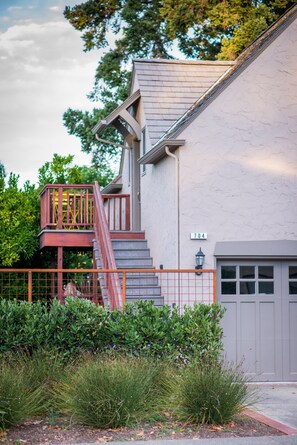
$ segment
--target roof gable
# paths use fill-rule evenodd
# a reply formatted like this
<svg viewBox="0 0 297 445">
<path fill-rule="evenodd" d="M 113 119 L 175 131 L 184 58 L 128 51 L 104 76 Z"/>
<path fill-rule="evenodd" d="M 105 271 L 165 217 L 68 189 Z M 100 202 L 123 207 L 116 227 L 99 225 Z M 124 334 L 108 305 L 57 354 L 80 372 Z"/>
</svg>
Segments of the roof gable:
<svg viewBox="0 0 297 445">
<path fill-rule="evenodd" d="M 218 61 L 212 62 L 194 61 L 158 60 L 139 59 L 134 61 L 134 76 L 137 80 L 137 84 L 140 90 L 145 116 L 147 128 L 152 147 L 164 134 L 193 104 L 198 99 L 204 95 L 206 91 L 225 75 L 228 70 L 233 66 L 233 62 L 222 62 Z"/>
<path fill-rule="evenodd" d="M 177 139 L 181 133 L 216 97 L 254 60 L 288 27 L 292 23 L 297 19 L 297 5 L 294 5 L 272 25 L 265 31 L 248 47 L 244 51 L 236 60 L 233 67 L 215 84 L 211 86 L 205 94 L 198 98 L 195 102 L 168 130 L 155 144 L 157 151 L 160 144 L 163 145 L 163 140 Z"/>
</svg>

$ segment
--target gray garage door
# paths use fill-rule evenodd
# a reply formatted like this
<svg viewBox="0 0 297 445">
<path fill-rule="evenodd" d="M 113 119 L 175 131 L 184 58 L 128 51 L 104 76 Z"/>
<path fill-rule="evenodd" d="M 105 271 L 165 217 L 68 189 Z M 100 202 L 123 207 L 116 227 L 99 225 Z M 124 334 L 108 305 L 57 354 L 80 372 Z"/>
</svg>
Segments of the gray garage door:
<svg viewBox="0 0 297 445">
<path fill-rule="evenodd" d="M 250 376 L 259 381 L 297 381 L 297 262 L 275 261 L 231 261 L 218 261 L 218 301 L 227 309 L 222 322 L 224 333 L 224 346 L 227 360 L 236 363 L 243 362 L 243 367 Z"/>
</svg>

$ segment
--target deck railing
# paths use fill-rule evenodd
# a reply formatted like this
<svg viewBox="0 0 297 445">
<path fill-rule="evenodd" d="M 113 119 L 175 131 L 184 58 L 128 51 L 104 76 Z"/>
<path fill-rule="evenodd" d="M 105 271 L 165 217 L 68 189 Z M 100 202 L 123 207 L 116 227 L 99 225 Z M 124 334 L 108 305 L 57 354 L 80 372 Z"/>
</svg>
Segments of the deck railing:
<svg viewBox="0 0 297 445">
<path fill-rule="evenodd" d="M 117 269 L 114 253 L 110 236 L 110 231 L 99 186 L 96 181 L 94 188 L 94 225 L 95 237 L 98 249 L 99 250 L 102 269 L 113 270 Z M 107 300 L 112 309 L 123 307 L 119 275 L 117 273 L 111 274 L 100 273 L 100 283 L 105 286 Z"/>
<path fill-rule="evenodd" d="M 48 185 L 44 187 L 40 194 L 41 210 L 41 229 L 48 229 L 69 230 L 78 229 L 93 230 L 93 218 L 94 214 L 93 209 L 94 205 L 93 194 L 93 185 L 72 185 L 58 184 L 56 185 Z"/>
<path fill-rule="evenodd" d="M 94 220 L 94 185 L 74 185 L 56 184 L 54 185 L 46 185 L 42 190 L 40 194 L 41 216 L 41 229 L 76 230 L 93 230 Z M 109 230 L 114 231 L 130 231 L 130 195 L 126 194 L 101 194 L 103 201 L 108 224 Z"/>
<path fill-rule="evenodd" d="M 143 297 L 152 298 L 139 292 L 139 278 L 141 277 L 143 287 L 145 287 L 144 276 L 149 281 L 152 275 L 152 269 L 144 270 L 130 270 L 123 269 L 119 270 L 91 269 L 0 269 L 0 298 L 31 302 L 42 301 L 50 302 L 53 298 L 57 298 L 62 302 L 67 296 L 71 296 L 88 299 L 97 304 L 103 304 L 102 295 L 105 291 L 99 283 L 99 275 L 104 274 L 111 277 L 121 274 L 121 290 L 123 303 L 136 301 Z M 184 305 L 192 305 L 196 303 L 203 303 L 210 304 L 216 302 L 216 270 L 201 270 L 201 275 L 197 275 L 197 270 L 153 270 L 154 275 L 158 278 L 163 303 L 171 306 L 175 305 L 182 309 Z M 62 274 L 62 295 L 58 294 L 58 274 Z"/>
<path fill-rule="evenodd" d="M 112 231 L 130 231 L 130 194 L 101 194 L 103 200 L 109 228 Z"/>
</svg>

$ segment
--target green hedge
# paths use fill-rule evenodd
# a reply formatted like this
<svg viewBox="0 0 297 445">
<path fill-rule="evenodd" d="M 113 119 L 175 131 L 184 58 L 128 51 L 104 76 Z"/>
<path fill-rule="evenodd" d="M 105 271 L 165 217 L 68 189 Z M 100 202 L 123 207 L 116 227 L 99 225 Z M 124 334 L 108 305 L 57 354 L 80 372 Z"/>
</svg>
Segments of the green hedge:
<svg viewBox="0 0 297 445">
<path fill-rule="evenodd" d="M 223 310 L 219 305 L 210 305 L 198 304 L 193 307 L 186 307 L 180 316 L 177 309 L 172 309 L 168 306 L 156 307 L 151 303 L 143 301 L 127 305 L 124 311 L 112 311 L 95 305 L 86 300 L 74 298 L 68 298 L 64 306 L 55 300 L 50 307 L 40 302 L 34 303 L 0 300 L 0 353 L 11 351 L 25 351 L 30 352 L 42 348 L 56 349 L 67 355 L 75 354 L 83 351 L 96 352 L 116 351 L 136 355 L 146 355 L 156 357 L 171 357 L 184 362 L 193 357 L 201 358 L 210 357 L 217 358 L 222 348 L 222 330 L 220 326 Z"/>
</svg>

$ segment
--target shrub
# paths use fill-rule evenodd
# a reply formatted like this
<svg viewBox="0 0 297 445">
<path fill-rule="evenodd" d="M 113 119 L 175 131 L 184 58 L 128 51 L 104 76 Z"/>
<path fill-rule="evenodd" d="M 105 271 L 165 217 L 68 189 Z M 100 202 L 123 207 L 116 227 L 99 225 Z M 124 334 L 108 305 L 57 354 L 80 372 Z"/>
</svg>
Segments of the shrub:
<svg viewBox="0 0 297 445">
<path fill-rule="evenodd" d="M 132 424 L 147 417 L 152 417 L 158 410 L 158 406 L 160 402 L 162 373 L 161 368 L 152 362 L 142 359 L 130 359 L 121 357 L 120 359 L 89 360 L 84 364 L 82 364 L 69 382 L 63 384 L 59 391 L 61 407 L 73 415 L 75 420 L 81 424 L 102 428 L 115 428 Z"/>
<path fill-rule="evenodd" d="M 186 368 L 175 381 L 175 395 L 174 402 L 175 410 L 184 418 L 198 424 L 224 424 L 230 422 L 245 407 L 251 402 L 252 395 L 247 385 L 247 380 L 243 373 L 237 368 L 228 367 L 217 364 L 199 366 L 196 364 Z"/>
<path fill-rule="evenodd" d="M 0 354 L 9 351 L 24 351 L 30 354 L 41 348 L 56 349 L 68 357 L 87 351 L 92 353 L 99 352 L 114 351 L 137 356 L 148 356 L 157 358 L 170 357 L 176 361 L 186 363 L 195 357 L 199 360 L 208 358 L 218 358 L 222 347 L 222 332 L 220 321 L 224 311 L 220 306 L 199 304 L 193 307 L 185 308 L 183 314 L 179 316 L 177 308 L 172 309 L 168 306 L 156 307 L 151 302 L 141 301 L 137 303 L 127 305 L 124 311 L 111 311 L 107 308 L 98 307 L 86 300 L 75 298 L 68 298 L 63 306 L 55 299 L 49 308 L 43 303 L 33 303 L 0 300 Z"/>
<path fill-rule="evenodd" d="M 32 387 L 27 379 L 23 369 L 3 362 L 0 365 L 0 429 L 4 429 L 20 422 L 42 411 L 42 398 L 40 389 L 35 389 Z"/>
</svg>

